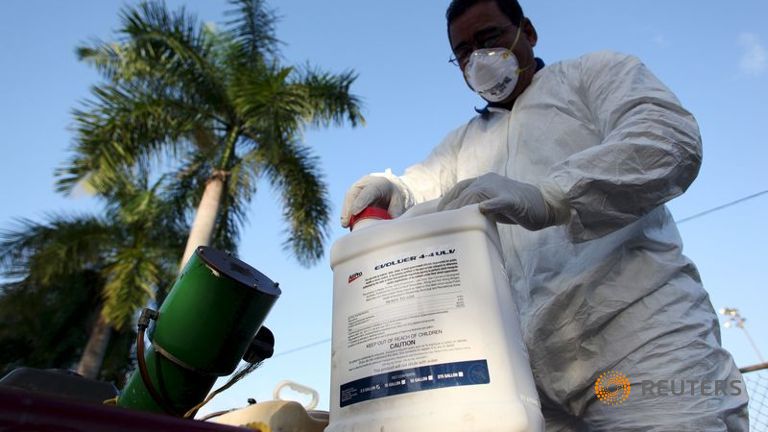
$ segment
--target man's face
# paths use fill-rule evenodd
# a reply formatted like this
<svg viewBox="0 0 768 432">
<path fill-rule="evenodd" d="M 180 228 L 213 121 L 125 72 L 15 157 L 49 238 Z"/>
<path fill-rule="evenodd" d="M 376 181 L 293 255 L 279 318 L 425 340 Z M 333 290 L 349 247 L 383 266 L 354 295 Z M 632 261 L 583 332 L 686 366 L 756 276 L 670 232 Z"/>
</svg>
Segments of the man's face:
<svg viewBox="0 0 768 432">
<path fill-rule="evenodd" d="M 518 59 L 520 68 L 524 69 L 520 74 L 517 84 L 511 95 L 498 105 L 511 104 L 529 85 L 535 72 L 536 66 L 532 48 L 536 45 L 537 37 L 535 29 L 528 19 L 523 20 L 520 37 L 512 48 L 520 23 L 513 23 L 498 7 L 495 1 L 485 1 L 474 5 L 452 22 L 449 28 L 449 36 L 452 50 L 459 62 L 459 66 L 463 72 L 472 51 L 483 48 L 510 48 Z"/>
</svg>

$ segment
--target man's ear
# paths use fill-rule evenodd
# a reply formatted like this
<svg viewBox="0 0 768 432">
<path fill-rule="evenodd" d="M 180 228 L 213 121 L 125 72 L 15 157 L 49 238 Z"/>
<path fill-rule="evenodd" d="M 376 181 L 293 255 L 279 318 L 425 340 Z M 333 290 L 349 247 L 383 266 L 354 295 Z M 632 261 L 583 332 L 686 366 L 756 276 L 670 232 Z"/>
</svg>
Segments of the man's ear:
<svg viewBox="0 0 768 432">
<path fill-rule="evenodd" d="M 536 45 L 538 38 L 536 30 L 532 22 L 528 18 L 524 18 L 523 26 L 522 31 L 528 41 L 530 46 L 533 47 Z"/>
</svg>

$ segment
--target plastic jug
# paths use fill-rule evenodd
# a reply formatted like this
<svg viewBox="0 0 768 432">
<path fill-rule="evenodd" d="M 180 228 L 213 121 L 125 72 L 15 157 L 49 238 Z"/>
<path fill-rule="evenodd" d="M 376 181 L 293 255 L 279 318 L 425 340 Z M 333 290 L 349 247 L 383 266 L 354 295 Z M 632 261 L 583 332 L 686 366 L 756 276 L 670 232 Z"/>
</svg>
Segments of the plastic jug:
<svg viewBox="0 0 768 432">
<path fill-rule="evenodd" d="M 334 276 L 330 425 L 325 432 L 438 431 L 543 431 L 543 418 L 503 263 L 496 225 L 481 214 L 476 204 L 455 210 L 433 213 L 436 202 L 417 206 L 395 220 L 367 219 L 355 227 L 353 232 L 335 242 L 330 253 Z"/>
<path fill-rule="evenodd" d="M 261 402 L 214 417 L 210 421 L 217 423 L 254 429 L 264 432 L 323 432 L 328 424 L 328 412 L 314 410 L 318 403 L 319 396 L 316 390 L 288 380 L 279 382 L 273 392 L 273 400 Z M 298 401 L 284 400 L 281 396 L 281 391 L 285 388 L 289 388 L 297 392 L 311 395 L 311 401 L 303 407 Z"/>
</svg>

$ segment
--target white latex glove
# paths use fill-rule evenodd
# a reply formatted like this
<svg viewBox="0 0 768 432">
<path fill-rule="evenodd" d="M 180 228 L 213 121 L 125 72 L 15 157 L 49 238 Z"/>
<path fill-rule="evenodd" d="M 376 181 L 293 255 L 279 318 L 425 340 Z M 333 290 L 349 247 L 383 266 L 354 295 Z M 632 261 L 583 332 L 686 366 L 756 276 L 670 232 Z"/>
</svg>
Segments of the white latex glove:
<svg viewBox="0 0 768 432">
<path fill-rule="evenodd" d="M 493 218 L 496 222 L 510 224 L 517 224 L 529 230 L 538 230 L 564 222 L 562 218 L 567 217 L 567 208 L 556 208 L 546 200 L 538 187 L 530 184 L 516 181 L 494 173 L 490 173 L 479 177 L 461 181 L 443 196 L 438 206 L 438 211 L 456 209 L 470 204 L 479 203 L 480 212 Z"/>
<path fill-rule="evenodd" d="M 405 210 L 405 195 L 393 182 L 382 176 L 368 175 L 355 182 L 346 193 L 341 213 L 341 226 L 345 228 L 349 226 L 351 216 L 358 214 L 367 207 L 373 205 L 377 207 L 388 209 L 390 215 L 394 218 L 402 215 Z"/>
</svg>

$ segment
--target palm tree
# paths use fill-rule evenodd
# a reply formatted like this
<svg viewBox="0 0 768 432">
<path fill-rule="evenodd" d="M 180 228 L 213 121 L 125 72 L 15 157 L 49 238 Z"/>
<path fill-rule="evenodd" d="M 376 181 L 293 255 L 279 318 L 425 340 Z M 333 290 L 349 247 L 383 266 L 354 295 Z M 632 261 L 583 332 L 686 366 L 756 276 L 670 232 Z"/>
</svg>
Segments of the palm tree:
<svg viewBox="0 0 768 432">
<path fill-rule="evenodd" d="M 321 258 L 329 224 L 329 206 L 327 192 L 315 158 L 300 138 L 305 127 L 363 123 L 359 100 L 349 90 L 356 77 L 354 73 L 329 74 L 310 66 L 296 67 L 281 65 L 274 30 L 275 17 L 260 0 L 236 0 L 223 31 L 203 24 L 183 9 L 170 13 L 163 3 L 149 2 L 121 11 L 121 26 L 117 42 L 96 41 L 77 50 L 80 59 L 96 67 L 106 80 L 92 89 L 92 98 L 75 112 L 76 142 L 71 160 L 59 171 L 58 190 L 65 192 L 84 182 L 103 193 L 109 193 L 125 169 L 155 172 L 170 165 L 174 182 L 169 188 L 178 203 L 196 209 L 183 257 L 182 266 L 198 245 L 208 245 L 214 237 L 234 239 L 228 248 L 234 249 L 239 228 L 246 219 L 245 208 L 256 191 L 258 181 L 264 177 L 282 196 L 283 213 L 289 227 L 285 245 L 304 266 Z"/>
<path fill-rule="evenodd" d="M 16 322 L 9 318 L 3 322 L 8 333 L 14 333 L 13 327 L 32 329 L 45 322 L 47 311 L 57 307 L 71 312 L 65 313 L 61 325 L 46 329 L 47 334 L 55 332 L 72 338 L 86 316 L 94 322 L 77 370 L 84 376 L 96 378 L 114 329 L 125 335 L 127 324 L 131 323 L 137 309 L 145 305 L 159 291 L 169 288 L 174 278 L 187 225 L 178 219 L 178 210 L 158 193 L 164 180 L 160 179 L 153 187 L 148 187 L 146 177 L 134 181 L 126 174 L 119 185 L 115 182 L 111 195 L 106 196 L 106 210 L 104 216 L 51 214 L 44 223 L 21 219 L 15 229 L 0 232 L 0 267 L 4 276 L 13 280 L 3 286 L 0 307 L 28 303 L 30 314 L 15 314 Z M 31 351 L 64 349 L 30 345 Z M 53 361 L 59 367 L 66 367 L 62 359 Z M 95 292 L 99 295 L 92 297 L 83 294 Z"/>
<path fill-rule="evenodd" d="M 90 331 L 97 320 L 101 303 L 101 291 L 104 285 L 103 276 L 92 270 L 85 270 L 69 275 L 63 275 L 50 283 L 41 283 L 30 277 L 0 285 L 0 372 L 1 376 L 20 366 L 43 368 L 70 368 L 77 364 L 82 355 Z M 135 330 L 129 326 L 119 330 L 111 331 L 99 379 L 115 382 L 118 387 L 122 386 L 127 372 L 131 369 L 130 350 L 136 336 Z"/>
</svg>

